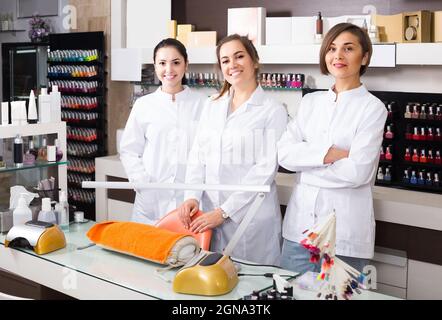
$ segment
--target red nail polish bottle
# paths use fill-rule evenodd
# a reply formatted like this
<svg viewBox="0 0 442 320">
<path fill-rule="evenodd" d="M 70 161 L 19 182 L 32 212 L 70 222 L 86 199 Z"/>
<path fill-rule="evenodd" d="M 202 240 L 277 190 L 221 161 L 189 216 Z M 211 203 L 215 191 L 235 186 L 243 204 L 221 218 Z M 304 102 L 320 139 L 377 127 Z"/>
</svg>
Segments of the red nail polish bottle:
<svg viewBox="0 0 442 320">
<path fill-rule="evenodd" d="M 412 129 L 411 131 L 411 126 L 409 125 L 407 125 L 405 136 L 406 139 L 408 140 L 412 140 L 413 134 L 411 133 Z"/>
<path fill-rule="evenodd" d="M 385 160 L 385 156 L 384 151 L 382 146 L 381 145 L 380 152 L 380 156 L 379 160 Z"/>
<path fill-rule="evenodd" d="M 392 146 L 387 146 L 389 147 L 386 147 L 385 159 L 388 160 L 390 160 L 391 161 L 393 156 L 391 152 L 390 151 L 390 147 Z"/>
<path fill-rule="evenodd" d="M 430 149 L 428 150 L 427 163 L 434 163 L 434 159 L 432 154 L 432 150 Z"/>
<path fill-rule="evenodd" d="M 440 154 L 440 151 L 438 150 L 437 149 L 434 160 L 434 164 L 441 164 L 442 162 Z"/>
<path fill-rule="evenodd" d="M 392 131 L 391 130 L 391 125 L 387 125 L 386 131 L 385 134 L 385 138 L 388 139 L 393 139 L 394 135 Z"/>
<path fill-rule="evenodd" d="M 416 127 L 414 127 L 414 131 L 412 136 L 412 140 L 420 140 L 420 136 L 418 132 L 418 128 Z"/>
<path fill-rule="evenodd" d="M 419 162 L 419 156 L 417 152 L 417 149 L 413 149 L 412 162 Z"/>
<path fill-rule="evenodd" d="M 427 159 L 425 153 L 425 149 L 422 149 L 421 152 L 420 159 L 419 157 L 419 162 L 424 163 L 428 162 L 427 161 Z"/>
<path fill-rule="evenodd" d="M 411 156 L 409 148 L 407 147 L 405 151 L 404 160 L 407 161 L 411 161 Z"/>
<path fill-rule="evenodd" d="M 427 141 L 433 141 L 434 139 L 433 130 L 434 129 L 430 127 L 429 126 L 428 131 L 426 138 Z"/>
<path fill-rule="evenodd" d="M 441 130 L 440 128 L 436 128 L 436 133 L 434 137 L 434 140 L 437 141 L 442 141 Z"/>
<path fill-rule="evenodd" d="M 426 128 L 422 127 L 421 128 L 420 140 L 426 140 L 426 136 L 425 129 Z"/>
</svg>

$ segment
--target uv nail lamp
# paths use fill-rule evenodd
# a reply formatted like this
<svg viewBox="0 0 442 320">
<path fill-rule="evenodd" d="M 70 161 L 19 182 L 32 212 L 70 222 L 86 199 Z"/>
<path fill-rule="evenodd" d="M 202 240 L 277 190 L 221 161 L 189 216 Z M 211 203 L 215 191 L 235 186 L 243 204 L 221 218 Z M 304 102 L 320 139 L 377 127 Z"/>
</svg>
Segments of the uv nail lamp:
<svg viewBox="0 0 442 320">
<path fill-rule="evenodd" d="M 50 223 L 39 221 L 29 221 L 22 225 L 18 225 L 11 228 L 6 236 L 5 243 L 5 247 L 20 247 L 32 249 L 36 254 L 42 255 L 66 247 L 66 242 L 65 235 L 57 225 Z"/>
<path fill-rule="evenodd" d="M 222 295 L 231 291 L 237 284 L 239 280 L 238 279 L 237 271 L 231 259 L 227 256 L 217 253 L 203 252 L 197 255 L 182 268 L 177 273 L 173 282 L 173 290 L 178 293 L 197 295 L 212 296 Z"/>
</svg>

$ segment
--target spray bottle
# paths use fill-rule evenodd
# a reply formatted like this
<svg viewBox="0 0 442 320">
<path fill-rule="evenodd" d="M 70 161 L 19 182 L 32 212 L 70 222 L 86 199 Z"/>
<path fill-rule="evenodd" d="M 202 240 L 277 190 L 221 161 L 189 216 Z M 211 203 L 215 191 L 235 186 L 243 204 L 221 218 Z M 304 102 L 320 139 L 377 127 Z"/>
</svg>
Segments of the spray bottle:
<svg viewBox="0 0 442 320">
<path fill-rule="evenodd" d="M 31 209 L 27 206 L 26 195 L 27 194 L 21 193 L 19 198 L 17 207 L 14 209 L 13 214 L 13 224 L 14 226 L 18 225 L 22 225 L 26 223 L 27 221 L 31 221 L 32 219 L 32 213 Z"/>
</svg>

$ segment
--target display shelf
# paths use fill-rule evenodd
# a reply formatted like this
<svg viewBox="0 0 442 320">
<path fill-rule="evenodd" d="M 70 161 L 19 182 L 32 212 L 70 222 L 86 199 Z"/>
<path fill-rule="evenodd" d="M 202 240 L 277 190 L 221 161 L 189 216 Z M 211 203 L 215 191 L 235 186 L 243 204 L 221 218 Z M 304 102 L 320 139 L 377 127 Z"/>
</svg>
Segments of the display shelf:
<svg viewBox="0 0 442 320">
<path fill-rule="evenodd" d="M 95 164 L 93 160 L 96 156 L 102 156 L 106 154 L 106 127 L 105 104 L 106 91 L 105 80 L 106 74 L 104 68 L 105 55 L 104 54 L 104 32 L 82 32 L 80 33 L 51 34 L 49 38 L 50 46 L 50 51 L 61 50 L 97 50 L 98 56 L 98 60 L 86 61 L 54 61 L 49 58 L 48 65 L 49 67 L 57 65 L 78 66 L 96 66 L 97 75 L 90 77 L 77 77 L 59 74 L 60 75 L 51 74 L 47 77 L 52 81 L 57 80 L 86 81 L 84 82 L 96 81 L 98 85 L 95 92 L 68 92 L 59 87 L 59 90 L 62 94 L 62 98 L 67 97 L 79 98 L 84 97 L 97 98 L 97 105 L 92 108 L 76 108 L 62 107 L 62 116 L 70 128 L 91 128 L 96 129 L 97 138 L 92 141 L 83 141 L 79 138 L 73 139 L 69 138 L 68 141 L 73 142 L 70 146 L 71 148 L 75 144 L 81 144 L 90 145 L 94 144 L 98 146 L 98 150 L 92 153 L 83 155 L 73 154 L 73 150 L 67 150 L 67 155 L 70 162 L 68 166 L 68 175 L 83 175 L 87 177 L 87 180 L 95 180 Z M 81 188 L 74 188 L 78 186 L 78 182 L 69 181 L 70 188 L 68 194 L 70 203 L 81 203 L 81 195 L 87 195 L 88 201 L 93 204 L 95 200 L 94 193 L 85 193 Z M 95 219 L 95 209 L 93 205 L 89 205 L 85 211 L 85 215 L 90 219 Z M 86 119 L 95 116 L 97 116 L 93 119 Z"/>
<path fill-rule="evenodd" d="M 19 134 L 22 136 L 34 136 L 48 134 L 60 134 L 66 131 L 66 122 L 59 122 L 57 123 L 46 123 L 28 124 L 20 126 L 10 125 L 4 125 L 0 126 L 0 138 L 12 138 Z"/>
<path fill-rule="evenodd" d="M 36 163 L 33 165 L 23 165 L 22 167 L 8 166 L 5 168 L 0 168 L 0 173 L 11 172 L 39 168 L 43 168 L 55 166 L 67 165 L 68 161 L 62 161 L 58 162 L 52 162 Z"/>
</svg>

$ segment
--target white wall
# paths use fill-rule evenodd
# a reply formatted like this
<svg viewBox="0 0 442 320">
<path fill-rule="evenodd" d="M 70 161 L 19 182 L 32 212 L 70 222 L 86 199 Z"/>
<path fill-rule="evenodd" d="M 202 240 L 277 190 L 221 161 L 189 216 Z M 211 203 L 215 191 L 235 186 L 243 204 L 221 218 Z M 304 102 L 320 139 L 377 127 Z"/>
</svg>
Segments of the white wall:
<svg viewBox="0 0 442 320">
<path fill-rule="evenodd" d="M 0 0 L 0 13 L 4 14 L 7 13 L 12 13 L 14 21 L 14 29 L 26 30 L 27 31 L 15 32 L 16 33 L 8 32 L 0 32 L 0 43 L 17 42 L 30 42 L 28 35 L 29 28 L 29 24 L 28 22 L 30 18 L 17 18 L 17 0 Z M 49 21 L 51 26 L 51 32 L 60 33 L 65 33 L 70 31 L 63 28 L 62 23 L 64 15 L 62 14 L 63 7 L 69 4 L 69 0 L 59 0 L 59 12 L 58 16 L 43 17 L 44 19 Z M 0 71 L 0 100 L 3 101 L 2 92 L 2 75 Z M 0 67 L 2 63 L 1 55 L 0 58 Z M 38 3 L 41 0 L 32 0 Z"/>
</svg>

